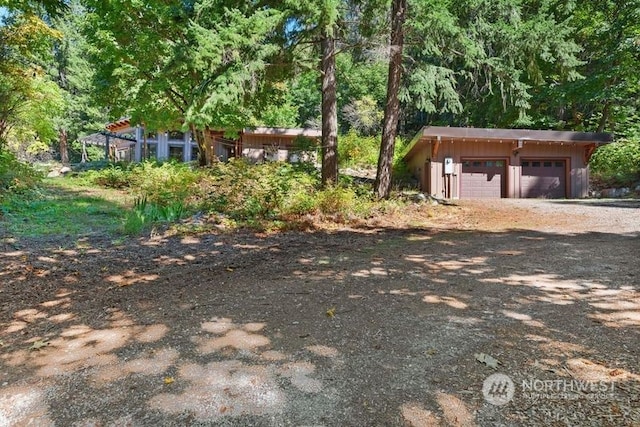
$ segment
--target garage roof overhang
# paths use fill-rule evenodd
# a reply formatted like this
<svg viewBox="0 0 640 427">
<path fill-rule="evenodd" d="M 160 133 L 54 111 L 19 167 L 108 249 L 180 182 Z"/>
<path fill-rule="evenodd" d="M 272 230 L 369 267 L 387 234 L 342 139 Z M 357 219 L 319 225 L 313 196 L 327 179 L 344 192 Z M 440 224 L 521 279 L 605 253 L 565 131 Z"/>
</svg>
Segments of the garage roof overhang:
<svg viewBox="0 0 640 427">
<path fill-rule="evenodd" d="M 446 140 L 495 142 L 504 141 L 525 141 L 543 142 L 547 143 L 591 145 L 596 146 L 612 142 L 614 137 L 608 133 L 575 132 L 565 131 L 541 130 L 507 129 L 467 128 L 426 126 L 414 137 L 407 148 L 403 157 L 407 160 L 412 157 L 431 141 L 441 141 Z"/>
</svg>

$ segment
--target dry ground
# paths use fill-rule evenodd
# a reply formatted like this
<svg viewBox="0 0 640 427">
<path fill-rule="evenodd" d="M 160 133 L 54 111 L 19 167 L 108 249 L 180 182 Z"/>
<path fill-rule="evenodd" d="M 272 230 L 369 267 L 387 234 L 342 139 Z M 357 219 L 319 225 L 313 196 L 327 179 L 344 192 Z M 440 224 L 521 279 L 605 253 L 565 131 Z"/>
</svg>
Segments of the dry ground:
<svg viewBox="0 0 640 427">
<path fill-rule="evenodd" d="M 245 425 L 348 426 L 640 425 L 640 203 L 636 201 L 573 201 L 503 200 L 434 207 L 423 205 L 399 217 L 361 227 L 263 235 L 249 233 L 163 236 L 116 241 L 105 235 L 55 237 L 45 240 L 5 240 L 0 247 L 0 425 L 117 426 Z M 513 384 L 493 382 L 484 380 L 495 372 L 507 375 Z M 483 384 L 487 397 L 514 397 L 502 406 L 484 399 Z M 496 369 L 479 361 L 485 354 L 501 362 Z"/>
</svg>

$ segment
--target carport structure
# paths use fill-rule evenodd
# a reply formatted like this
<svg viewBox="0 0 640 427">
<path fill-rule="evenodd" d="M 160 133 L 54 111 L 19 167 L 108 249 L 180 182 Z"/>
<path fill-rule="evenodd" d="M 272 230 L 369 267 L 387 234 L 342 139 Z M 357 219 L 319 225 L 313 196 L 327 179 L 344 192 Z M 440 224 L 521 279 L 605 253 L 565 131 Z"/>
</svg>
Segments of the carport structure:
<svg viewBox="0 0 640 427">
<path fill-rule="evenodd" d="M 427 126 L 423 128 L 412 140 L 405 153 L 404 158 L 413 173 L 419 180 L 422 191 L 436 197 L 457 199 L 462 198 L 580 198 L 588 196 L 589 184 L 588 161 L 597 147 L 612 141 L 612 134 L 541 130 L 466 128 Z"/>
</svg>

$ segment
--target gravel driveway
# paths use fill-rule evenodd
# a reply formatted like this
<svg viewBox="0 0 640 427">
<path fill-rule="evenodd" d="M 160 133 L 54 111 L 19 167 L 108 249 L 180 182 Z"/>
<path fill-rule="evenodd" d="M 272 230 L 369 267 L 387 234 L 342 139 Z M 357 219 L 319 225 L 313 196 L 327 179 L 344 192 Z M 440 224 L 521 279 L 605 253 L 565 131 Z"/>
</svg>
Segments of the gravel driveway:
<svg viewBox="0 0 640 427">
<path fill-rule="evenodd" d="M 628 426 L 640 425 L 640 203 L 636 200 L 545 201 L 537 200 L 461 201 L 455 206 L 418 206 L 410 218 L 387 223 L 268 235 L 246 233 L 166 236 L 116 241 L 108 236 L 3 242 L 0 260 L 0 425 L 117 426 L 247 425 L 270 426 L 480 426 L 561 425 Z"/>
</svg>

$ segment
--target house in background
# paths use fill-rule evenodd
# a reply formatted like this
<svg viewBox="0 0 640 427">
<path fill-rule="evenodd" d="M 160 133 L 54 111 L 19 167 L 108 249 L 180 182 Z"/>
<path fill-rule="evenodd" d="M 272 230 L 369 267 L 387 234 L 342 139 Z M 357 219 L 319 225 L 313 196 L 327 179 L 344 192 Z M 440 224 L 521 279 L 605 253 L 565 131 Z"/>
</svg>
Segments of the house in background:
<svg viewBox="0 0 640 427">
<path fill-rule="evenodd" d="M 437 127 L 428 126 L 423 128 L 412 140 L 403 157 L 420 184 L 422 191 L 436 197 L 456 199 L 463 198 L 580 198 L 589 196 L 589 175 L 588 162 L 596 147 L 612 141 L 612 135 L 604 133 L 591 133 L 535 130 Z"/>
<path fill-rule="evenodd" d="M 210 145 L 206 148 L 222 162 L 235 157 L 243 157 L 253 162 L 272 160 L 288 161 L 315 160 L 310 153 L 299 148 L 299 143 L 302 139 L 312 143 L 317 143 L 321 136 L 321 132 L 317 130 L 297 128 L 278 128 L 259 127 L 243 129 L 236 139 L 225 138 L 223 131 L 208 130 L 204 140 Z M 198 146 L 190 132 L 172 131 L 165 132 L 149 132 L 146 136 L 146 141 L 148 148 L 147 158 L 154 158 L 160 160 L 174 159 L 180 161 L 189 162 L 198 158 Z M 143 127 L 132 125 L 128 119 L 122 119 L 107 125 L 105 134 L 110 135 L 112 140 L 117 141 L 119 157 L 111 157 L 117 160 L 141 161 L 144 156 L 144 147 L 145 137 Z M 108 151 L 113 153 L 113 149 L 106 147 Z"/>
</svg>

